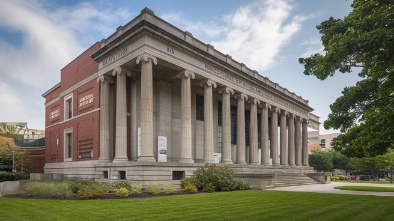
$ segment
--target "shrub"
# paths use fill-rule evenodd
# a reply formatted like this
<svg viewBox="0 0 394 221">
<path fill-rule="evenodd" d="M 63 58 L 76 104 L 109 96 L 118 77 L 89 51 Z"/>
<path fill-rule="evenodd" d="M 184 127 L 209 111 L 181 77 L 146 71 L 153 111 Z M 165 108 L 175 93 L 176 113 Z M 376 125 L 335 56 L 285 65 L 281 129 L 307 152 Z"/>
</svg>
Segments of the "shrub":
<svg viewBox="0 0 394 221">
<path fill-rule="evenodd" d="M 215 192 L 215 187 L 210 183 L 206 185 L 205 185 L 203 189 L 203 192 L 209 192 L 207 193 Z"/>
<path fill-rule="evenodd" d="M 142 185 L 131 185 L 131 187 L 130 194 L 132 195 L 136 195 L 140 194 L 142 189 Z"/>
<path fill-rule="evenodd" d="M 193 184 L 189 184 L 184 187 L 184 191 L 188 193 L 196 193 L 198 191 L 197 187 Z"/>
<path fill-rule="evenodd" d="M 131 182 L 127 181 L 121 181 L 114 183 L 112 186 L 116 189 L 122 188 L 126 188 L 129 191 L 131 191 L 132 187 Z"/>
<path fill-rule="evenodd" d="M 347 177 L 346 177 L 342 175 L 338 175 L 339 180 L 347 180 Z"/>
<path fill-rule="evenodd" d="M 162 187 L 164 188 L 162 188 L 164 193 L 167 194 L 175 194 L 176 192 L 176 187 L 172 184 L 167 184 Z"/>
<path fill-rule="evenodd" d="M 12 181 L 23 180 L 30 179 L 30 174 L 28 173 L 15 173 L 3 171 L 0 171 L 0 182 L 8 181 Z"/>
<path fill-rule="evenodd" d="M 119 197 L 125 197 L 129 196 L 130 193 L 128 189 L 123 187 L 119 187 L 121 188 L 117 188 L 115 192 L 115 195 Z"/>
<path fill-rule="evenodd" d="M 109 191 L 109 186 L 105 183 L 93 182 L 88 185 L 82 185 L 78 191 L 77 194 L 78 198 L 83 199 L 94 199 L 102 197 L 107 195 Z"/>
<path fill-rule="evenodd" d="M 339 180 L 338 176 L 331 176 L 330 179 L 332 181 L 338 181 Z"/>
<path fill-rule="evenodd" d="M 67 180 L 67 182 L 69 186 L 73 193 L 77 193 L 79 189 L 83 186 L 88 185 L 90 185 L 95 182 L 94 181 L 86 180 Z"/>
<path fill-rule="evenodd" d="M 194 173 L 190 182 L 194 184 L 199 190 L 205 190 L 203 189 L 209 190 L 213 187 L 215 191 L 231 191 L 239 189 L 238 186 L 238 182 L 233 176 L 234 172 L 231 168 L 226 165 L 209 164 L 205 164 L 204 167 L 198 168 Z"/>
<path fill-rule="evenodd" d="M 184 177 L 186 178 L 182 178 L 180 181 L 180 186 L 183 190 L 187 185 L 192 184 L 196 181 L 195 180 L 194 177 Z"/>
<path fill-rule="evenodd" d="M 239 190 L 249 190 L 250 188 L 250 184 L 239 179 L 237 179 L 236 182 L 237 182 L 237 186 L 236 189 Z"/>
<path fill-rule="evenodd" d="M 43 198 L 57 198 L 61 199 L 68 198 L 72 195 L 72 191 L 67 182 L 32 182 L 27 185 L 25 189 L 24 194 L 28 196 Z"/>
<path fill-rule="evenodd" d="M 161 189 L 158 183 L 154 182 L 149 182 L 146 187 L 147 192 L 153 195 L 157 195 L 161 193 Z"/>
</svg>

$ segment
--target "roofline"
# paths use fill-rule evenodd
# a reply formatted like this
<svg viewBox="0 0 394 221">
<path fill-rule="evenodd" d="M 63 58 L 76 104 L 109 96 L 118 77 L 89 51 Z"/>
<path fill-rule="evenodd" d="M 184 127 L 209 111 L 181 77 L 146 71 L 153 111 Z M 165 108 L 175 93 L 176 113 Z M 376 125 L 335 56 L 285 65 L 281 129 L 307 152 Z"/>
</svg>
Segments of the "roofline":
<svg viewBox="0 0 394 221">
<path fill-rule="evenodd" d="M 60 87 L 61 85 L 60 81 L 59 83 L 54 86 L 42 94 L 42 98 L 43 96 L 44 98 L 49 94 Z"/>
</svg>

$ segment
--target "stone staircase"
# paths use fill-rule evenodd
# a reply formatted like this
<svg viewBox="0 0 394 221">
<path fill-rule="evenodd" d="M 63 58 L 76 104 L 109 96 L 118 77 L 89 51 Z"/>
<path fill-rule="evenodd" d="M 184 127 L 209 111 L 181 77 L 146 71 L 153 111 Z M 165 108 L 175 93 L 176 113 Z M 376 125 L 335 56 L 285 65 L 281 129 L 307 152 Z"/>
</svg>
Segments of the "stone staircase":
<svg viewBox="0 0 394 221">
<path fill-rule="evenodd" d="M 277 187 L 284 187 L 293 186 L 306 185 L 317 184 L 321 184 L 321 182 L 319 182 L 304 174 L 299 173 L 297 174 L 283 174 L 277 173 L 276 176 L 273 177 L 272 183 L 274 188 Z"/>
</svg>

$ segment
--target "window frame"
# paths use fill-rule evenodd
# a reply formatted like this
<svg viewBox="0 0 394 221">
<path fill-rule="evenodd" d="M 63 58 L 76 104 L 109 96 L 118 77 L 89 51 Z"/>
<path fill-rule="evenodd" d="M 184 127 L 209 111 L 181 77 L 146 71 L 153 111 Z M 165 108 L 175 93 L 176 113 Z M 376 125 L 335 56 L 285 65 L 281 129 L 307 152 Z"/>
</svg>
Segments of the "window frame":
<svg viewBox="0 0 394 221">
<path fill-rule="evenodd" d="M 64 130 L 64 161 L 72 161 L 73 151 L 73 133 L 72 128 L 68 128 Z"/>
<path fill-rule="evenodd" d="M 64 99 L 64 119 L 67 120 L 73 118 L 73 95 L 72 93 L 70 94 L 65 96 Z"/>
</svg>

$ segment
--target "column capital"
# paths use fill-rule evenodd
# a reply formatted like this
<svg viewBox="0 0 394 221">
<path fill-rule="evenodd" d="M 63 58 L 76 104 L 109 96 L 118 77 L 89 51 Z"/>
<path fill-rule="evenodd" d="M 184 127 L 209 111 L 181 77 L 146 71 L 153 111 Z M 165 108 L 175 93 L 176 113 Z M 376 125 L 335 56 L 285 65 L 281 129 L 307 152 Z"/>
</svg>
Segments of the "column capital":
<svg viewBox="0 0 394 221">
<path fill-rule="evenodd" d="M 209 79 L 207 79 L 200 81 L 198 84 L 202 87 L 209 86 L 207 87 L 212 87 L 216 88 L 217 87 L 216 82 L 213 81 Z"/>
<path fill-rule="evenodd" d="M 120 66 L 118 67 L 114 69 L 113 68 L 112 76 L 120 75 L 125 73 L 127 76 L 131 76 L 131 71 L 123 67 Z"/>
<path fill-rule="evenodd" d="M 188 78 L 195 79 L 195 75 L 192 71 L 186 70 L 184 70 L 180 72 L 176 75 L 177 76 L 175 77 L 180 79 L 183 75 L 183 77 Z"/>
<path fill-rule="evenodd" d="M 290 113 L 285 110 L 281 110 L 280 108 L 279 112 L 281 115 L 288 116 L 289 114 Z"/>
<path fill-rule="evenodd" d="M 272 113 L 273 112 L 281 113 L 280 112 L 280 108 L 273 106 L 271 108 Z"/>
<path fill-rule="evenodd" d="M 267 109 L 271 109 L 272 108 L 270 104 L 265 102 L 260 102 L 260 103 L 259 107 L 262 108 Z"/>
<path fill-rule="evenodd" d="M 255 98 L 250 98 L 252 99 L 249 99 L 248 103 L 253 104 L 260 105 L 260 100 L 259 100 Z"/>
<path fill-rule="evenodd" d="M 224 95 L 224 93 L 228 94 L 228 92 L 231 96 L 232 95 L 234 94 L 234 90 L 230 88 L 225 86 L 226 87 L 222 87 L 218 88 L 219 93 L 221 94 L 223 93 Z"/>
<path fill-rule="evenodd" d="M 234 94 L 234 98 L 238 100 L 238 99 L 247 100 L 248 100 L 248 96 L 246 94 L 242 93 L 236 93 L 238 94 Z"/>
<path fill-rule="evenodd" d="M 137 55 L 136 63 L 139 64 L 141 60 L 145 62 L 151 61 L 152 62 L 156 65 L 157 65 L 157 61 L 156 57 L 145 52 L 143 53 L 138 56 Z"/>
<path fill-rule="evenodd" d="M 291 113 L 289 112 L 288 116 L 293 118 L 294 119 L 298 118 L 297 117 L 297 115 L 293 113 Z"/>
<path fill-rule="evenodd" d="M 97 83 L 101 83 L 102 82 L 107 81 L 111 84 L 114 82 L 112 78 L 112 77 L 105 75 L 103 75 L 97 78 Z"/>
</svg>

